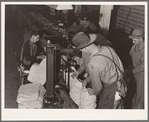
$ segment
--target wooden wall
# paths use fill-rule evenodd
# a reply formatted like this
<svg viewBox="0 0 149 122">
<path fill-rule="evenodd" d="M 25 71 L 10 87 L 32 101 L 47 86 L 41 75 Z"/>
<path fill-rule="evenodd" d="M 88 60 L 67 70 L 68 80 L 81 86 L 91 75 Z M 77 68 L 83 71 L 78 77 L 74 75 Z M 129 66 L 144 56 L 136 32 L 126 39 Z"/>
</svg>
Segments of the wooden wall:
<svg viewBox="0 0 149 122">
<path fill-rule="evenodd" d="M 111 18 L 109 34 L 108 38 L 111 42 L 113 46 L 113 47 L 119 56 L 122 61 L 122 62 L 125 68 L 131 64 L 131 58 L 129 54 L 129 52 L 133 44 L 131 38 L 130 40 L 129 36 L 134 28 L 137 28 L 144 29 L 145 25 L 145 6 L 141 5 L 116 5 L 112 11 Z"/>
<path fill-rule="evenodd" d="M 144 29 L 145 17 L 145 6 L 141 5 L 122 5 L 118 7 L 117 10 L 116 17 L 117 15 L 116 19 L 115 28 L 119 29 L 123 29 L 126 33 L 130 34 L 132 29 L 135 28 L 137 28 Z"/>
</svg>

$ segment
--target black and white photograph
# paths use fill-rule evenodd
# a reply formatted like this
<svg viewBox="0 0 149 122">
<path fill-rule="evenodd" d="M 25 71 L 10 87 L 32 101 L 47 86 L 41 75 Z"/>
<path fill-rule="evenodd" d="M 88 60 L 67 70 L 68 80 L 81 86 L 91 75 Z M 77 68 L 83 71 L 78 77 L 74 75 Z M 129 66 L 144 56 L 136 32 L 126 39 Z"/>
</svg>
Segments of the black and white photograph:
<svg viewBox="0 0 149 122">
<path fill-rule="evenodd" d="M 46 2 L 42 1 L 28 2 L 17 2 L 1 2 L 1 88 L 1 116 L 2 120 L 38 120 L 86 120 L 148 120 L 148 57 L 148 2 L 143 1 L 119 2 L 93 2 L 89 1 L 79 2 L 70 2 L 65 1 L 61 2 Z"/>
</svg>

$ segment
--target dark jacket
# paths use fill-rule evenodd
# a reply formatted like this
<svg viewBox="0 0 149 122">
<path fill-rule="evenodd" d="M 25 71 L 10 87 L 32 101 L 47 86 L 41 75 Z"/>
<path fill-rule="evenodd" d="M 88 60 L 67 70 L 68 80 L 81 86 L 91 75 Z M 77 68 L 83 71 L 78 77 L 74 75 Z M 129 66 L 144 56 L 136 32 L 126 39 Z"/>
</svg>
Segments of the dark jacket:
<svg viewBox="0 0 149 122">
<path fill-rule="evenodd" d="M 37 55 L 37 46 L 35 43 L 33 47 L 30 42 L 31 41 L 26 41 L 28 42 L 24 43 L 23 47 L 22 45 L 23 50 L 22 57 L 22 63 L 25 68 L 25 69 L 29 69 L 33 63 L 35 63 L 37 59 L 36 57 Z"/>
<path fill-rule="evenodd" d="M 112 46 L 110 42 L 103 36 L 100 34 L 96 34 L 97 37 L 94 43 L 95 45 L 106 46 L 110 46 L 111 47 Z"/>
</svg>

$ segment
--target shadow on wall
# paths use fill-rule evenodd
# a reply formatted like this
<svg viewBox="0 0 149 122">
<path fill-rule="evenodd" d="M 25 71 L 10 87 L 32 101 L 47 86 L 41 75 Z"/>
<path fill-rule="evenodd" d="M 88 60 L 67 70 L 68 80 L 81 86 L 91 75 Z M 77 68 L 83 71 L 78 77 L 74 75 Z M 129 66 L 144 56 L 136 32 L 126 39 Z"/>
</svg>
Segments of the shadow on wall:
<svg viewBox="0 0 149 122">
<path fill-rule="evenodd" d="M 101 29 L 101 33 L 105 38 L 109 40 L 108 36 L 109 34 L 109 30 L 106 29 L 106 28 L 102 28 L 104 29 Z"/>
<path fill-rule="evenodd" d="M 124 68 L 125 68 L 132 64 L 132 62 L 131 58 L 129 54 L 131 48 L 133 44 L 131 39 L 127 37 L 130 35 L 125 32 L 124 33 L 124 29 L 117 29 L 116 26 L 117 13 L 120 6 L 119 5 L 115 5 L 113 9 L 111 14 L 111 18 L 109 32 L 108 39 L 109 39 L 113 46 L 113 47 L 120 58 L 123 64 Z"/>
<path fill-rule="evenodd" d="M 125 68 L 132 64 L 132 62 L 131 58 L 129 54 L 131 48 L 133 44 L 131 39 L 127 37 L 130 36 L 124 32 L 122 31 L 124 30 L 113 29 L 115 30 L 110 31 L 109 35 L 109 39 L 112 44 L 113 47 L 120 58 L 123 64 L 124 68 Z"/>
</svg>

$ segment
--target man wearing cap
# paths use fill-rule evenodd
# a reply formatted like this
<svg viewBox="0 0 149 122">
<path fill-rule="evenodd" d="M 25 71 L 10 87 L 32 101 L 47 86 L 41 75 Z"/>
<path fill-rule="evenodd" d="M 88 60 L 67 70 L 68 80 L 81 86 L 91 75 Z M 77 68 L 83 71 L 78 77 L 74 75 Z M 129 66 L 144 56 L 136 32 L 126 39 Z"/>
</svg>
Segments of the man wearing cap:
<svg viewBox="0 0 149 122">
<path fill-rule="evenodd" d="M 88 14 L 81 14 L 79 18 L 80 22 L 80 25 L 83 25 L 80 27 L 83 27 L 79 29 L 82 31 L 88 33 L 94 33 L 98 31 L 98 29 L 95 25 L 95 24 L 90 21 L 89 16 Z"/>
<path fill-rule="evenodd" d="M 136 84 L 136 93 L 134 97 L 134 101 L 132 107 L 134 109 L 143 109 L 144 107 L 144 34 L 143 30 L 138 29 L 134 29 L 132 33 L 133 34 L 128 37 L 132 39 L 134 44 L 131 49 L 130 51 L 130 55 L 132 59 L 133 64 L 132 73 L 133 71 L 133 76 L 135 80 Z"/>
<path fill-rule="evenodd" d="M 93 22 L 91 22 L 88 14 L 86 13 L 81 13 L 78 19 L 79 19 L 80 25 L 79 25 L 75 27 L 69 28 L 69 30 L 67 30 L 67 32 L 75 34 L 78 32 L 93 33 L 101 33 L 101 29 L 99 24 L 97 28 L 97 24 L 96 26 Z"/>
<path fill-rule="evenodd" d="M 99 100 L 98 105 L 97 105 L 99 109 L 112 109 L 114 108 L 115 94 L 118 88 L 118 86 L 117 84 L 120 79 L 122 76 L 120 70 L 123 71 L 123 67 L 121 62 L 119 58 L 112 48 L 104 46 L 95 46 L 97 45 L 93 44 L 94 40 L 95 42 L 96 36 L 95 34 L 89 34 L 89 36 L 82 32 L 81 32 L 77 34 L 76 34 L 72 41 L 76 47 L 76 50 L 80 50 L 89 54 L 89 60 L 87 65 L 86 66 L 89 76 L 83 83 L 83 87 L 84 86 L 88 83 L 86 82 L 91 82 L 92 84 L 92 88 L 87 88 L 90 95 L 94 95 L 92 94 L 99 96 Z M 114 60 L 115 64 L 113 62 Z M 117 66 L 114 65 L 116 64 Z M 119 68 L 116 67 L 118 66 Z"/>
</svg>

